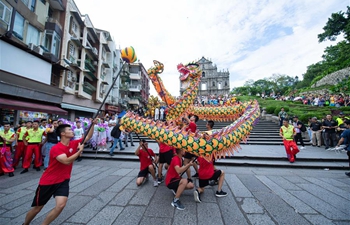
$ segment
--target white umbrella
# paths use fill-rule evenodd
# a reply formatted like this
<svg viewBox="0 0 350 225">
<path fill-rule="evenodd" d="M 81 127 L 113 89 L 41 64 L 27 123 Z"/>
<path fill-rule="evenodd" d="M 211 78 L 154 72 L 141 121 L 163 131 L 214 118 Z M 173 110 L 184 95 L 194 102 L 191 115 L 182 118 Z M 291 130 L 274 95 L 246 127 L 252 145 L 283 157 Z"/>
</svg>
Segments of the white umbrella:
<svg viewBox="0 0 350 225">
<path fill-rule="evenodd" d="M 292 100 L 295 101 L 302 100 L 302 97 L 296 97 Z"/>
</svg>

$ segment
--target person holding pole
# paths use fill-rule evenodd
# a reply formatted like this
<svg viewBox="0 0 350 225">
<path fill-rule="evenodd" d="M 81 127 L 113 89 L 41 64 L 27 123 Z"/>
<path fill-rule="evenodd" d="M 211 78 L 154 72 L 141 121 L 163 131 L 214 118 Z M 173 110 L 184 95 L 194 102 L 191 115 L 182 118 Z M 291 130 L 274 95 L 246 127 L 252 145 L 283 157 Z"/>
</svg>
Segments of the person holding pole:
<svg viewBox="0 0 350 225">
<path fill-rule="evenodd" d="M 153 165 L 157 163 L 157 157 L 153 151 L 153 150 L 148 148 L 148 143 L 143 139 L 142 139 L 138 148 L 136 149 L 135 154 L 139 157 L 140 163 L 140 171 L 137 178 L 136 182 L 137 186 L 141 185 L 145 182 L 147 178 L 149 173 L 152 175 L 154 182 L 154 187 L 158 187 L 158 182 L 155 175 L 156 171 L 156 167 L 157 166 Z"/>
<path fill-rule="evenodd" d="M 42 209 L 52 196 L 55 198 L 56 204 L 54 208 L 50 211 L 42 223 L 42 225 L 46 225 L 49 224 L 57 218 L 66 205 L 69 193 L 69 183 L 71 175 L 73 163 L 81 154 L 84 148 L 84 143 L 92 137 L 94 130 L 90 129 L 85 139 L 81 138 L 81 139 L 70 141 L 74 136 L 74 132 L 69 124 L 60 124 L 56 130 L 57 134 L 60 138 L 60 142 L 52 147 L 50 151 L 50 155 L 49 166 L 44 172 L 39 181 L 32 204 L 32 207 L 26 215 L 24 225 L 28 225 Z M 96 118 L 91 125 L 97 124 Z"/>
</svg>

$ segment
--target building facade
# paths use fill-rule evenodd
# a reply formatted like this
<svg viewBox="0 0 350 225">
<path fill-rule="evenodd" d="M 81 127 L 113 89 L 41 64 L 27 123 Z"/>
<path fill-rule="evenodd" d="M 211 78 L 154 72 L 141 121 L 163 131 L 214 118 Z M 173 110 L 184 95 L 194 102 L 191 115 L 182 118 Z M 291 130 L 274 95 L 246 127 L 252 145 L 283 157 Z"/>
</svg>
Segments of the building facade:
<svg viewBox="0 0 350 225">
<path fill-rule="evenodd" d="M 73 0 L 0 0 L 0 47 L 1 51 L 0 64 L 0 120 L 5 119 L 15 123 L 25 119 L 22 115 L 37 115 L 27 120 L 42 117 L 64 117 L 72 120 L 76 117 L 91 117 L 101 109 L 102 113 L 116 114 L 122 111 L 121 107 L 130 108 L 130 106 L 140 105 L 144 102 L 142 96 L 147 97 L 149 93 L 149 83 L 146 71 L 141 64 L 136 65 L 123 64 L 120 51 L 116 46 L 110 32 L 95 28 L 91 20 L 87 14 L 82 14 Z M 130 68 L 134 72 L 130 78 Z M 128 87 L 121 92 L 120 87 Z M 122 99 L 120 93 L 124 94 Z M 138 73 L 134 68 L 138 68 Z"/>
<path fill-rule="evenodd" d="M 141 62 L 125 64 L 124 71 L 121 77 L 120 89 L 121 97 L 121 104 L 126 108 L 132 109 L 136 109 L 140 107 L 145 107 L 147 103 L 149 97 L 150 89 L 149 85 L 150 81 L 146 70 Z"/>
<path fill-rule="evenodd" d="M 217 66 L 212 62 L 204 57 L 202 57 L 197 63 L 199 64 L 200 68 L 202 71 L 202 76 L 199 89 L 198 92 L 198 96 L 212 96 L 217 95 L 215 96 L 225 95 L 230 93 L 230 74 L 228 70 L 226 71 L 218 71 Z M 184 91 L 183 87 L 180 87 L 180 94 Z"/>
<path fill-rule="evenodd" d="M 60 13 L 65 10 L 66 1 L 22 0 L 0 0 L 0 41 L 1 56 L 0 61 L 0 121 L 6 120 L 16 124 L 21 121 L 32 120 L 43 118 L 55 118 L 67 114 L 67 111 L 61 109 L 60 106 L 62 101 L 63 93 L 62 89 L 59 89 L 57 81 L 62 71 L 67 70 L 58 63 L 59 59 L 63 27 L 61 26 L 63 20 L 59 17 Z M 52 17 L 57 14 L 56 20 Z"/>
<path fill-rule="evenodd" d="M 69 70 L 65 71 L 61 73 L 60 86 L 64 91 L 62 103 L 62 108 L 66 109 L 69 113 L 68 118 L 72 120 L 76 117 L 92 117 L 98 110 L 112 84 L 114 79 L 121 68 L 120 51 L 116 49 L 115 44 L 109 32 L 95 28 L 92 23 L 88 15 L 81 14 L 77 6 L 73 0 L 68 0 L 67 8 L 65 12 L 65 27 L 66 27 L 62 44 L 61 65 L 68 65 Z M 106 111 L 113 114 L 119 112 L 118 103 L 119 94 L 118 89 L 118 85 L 115 85 L 109 94 L 104 105 L 101 108 L 102 111 Z"/>
</svg>

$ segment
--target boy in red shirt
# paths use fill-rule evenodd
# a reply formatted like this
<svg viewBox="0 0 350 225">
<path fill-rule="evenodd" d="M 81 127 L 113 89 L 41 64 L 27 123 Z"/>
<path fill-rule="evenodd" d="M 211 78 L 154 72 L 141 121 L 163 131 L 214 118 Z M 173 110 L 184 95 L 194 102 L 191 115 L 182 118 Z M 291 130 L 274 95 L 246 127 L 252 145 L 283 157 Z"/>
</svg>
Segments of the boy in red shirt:
<svg viewBox="0 0 350 225">
<path fill-rule="evenodd" d="M 138 177 L 136 181 L 137 186 L 139 186 L 143 184 L 146 180 L 148 176 L 149 172 L 152 176 L 154 180 L 154 187 L 158 187 L 158 182 L 155 175 L 155 165 L 152 163 L 157 163 L 157 158 L 153 151 L 153 150 L 148 148 L 148 144 L 145 140 L 141 140 L 139 146 L 135 152 L 135 156 L 136 155 L 139 157 L 140 163 L 140 171 L 138 175 Z M 154 161 L 152 157 L 156 158 L 155 159 Z"/>
<path fill-rule="evenodd" d="M 215 170 L 214 168 L 213 161 L 209 162 L 205 159 L 202 157 L 198 157 L 197 160 L 200 166 L 199 169 L 199 188 L 197 188 L 194 192 L 194 197 L 195 201 L 201 203 L 200 194 L 204 192 L 204 187 L 208 185 L 209 185 L 209 181 L 213 180 L 216 181 L 218 180 L 218 188 L 216 192 L 216 196 L 219 197 L 223 197 L 228 196 L 226 192 L 222 191 L 222 187 L 224 180 L 225 175 L 223 170 Z"/>
<path fill-rule="evenodd" d="M 183 118 L 184 123 L 187 124 L 186 131 L 190 131 L 193 133 L 195 133 L 197 129 L 197 127 L 196 123 L 199 119 L 198 116 L 194 115 L 193 115 L 189 118 L 186 113 L 185 116 Z M 186 152 L 184 156 L 184 165 L 186 165 L 196 157 L 196 156 L 190 153 Z M 197 164 L 193 164 L 193 166 L 196 172 L 192 177 L 198 177 L 198 168 Z M 190 169 L 186 171 L 186 173 L 188 178 L 191 178 L 191 171 Z"/>
<path fill-rule="evenodd" d="M 168 188 L 172 190 L 175 195 L 175 196 L 171 204 L 174 208 L 175 207 L 180 210 L 184 210 L 185 208 L 182 204 L 179 199 L 182 193 L 185 189 L 192 189 L 194 188 L 194 184 L 187 178 L 183 178 L 179 175 L 188 170 L 191 165 L 192 167 L 194 163 L 191 160 L 187 165 L 183 166 L 182 161 L 182 157 L 185 153 L 186 152 L 182 149 L 176 149 L 176 151 L 177 155 L 172 158 L 166 177 L 165 183 Z"/>
<path fill-rule="evenodd" d="M 52 147 L 50 151 L 50 159 L 48 168 L 44 172 L 40 180 L 32 205 L 32 209 L 26 214 L 24 225 L 29 225 L 30 223 L 50 199 L 53 195 L 55 197 L 56 205 L 54 209 L 48 214 L 42 224 L 44 225 L 49 224 L 58 217 L 64 208 L 68 199 L 69 189 L 69 184 L 73 163 L 81 154 L 83 151 L 85 141 L 86 142 L 90 140 L 95 130 L 91 128 L 83 144 L 79 143 L 84 139 L 82 138 L 77 140 L 69 141 L 74 137 L 74 133 L 69 124 L 63 124 L 58 126 L 56 130 L 57 134 L 60 138 L 60 142 Z M 92 125 L 97 124 L 97 120 L 94 120 Z"/>
<path fill-rule="evenodd" d="M 164 143 L 160 142 L 159 145 L 159 160 L 158 183 L 160 183 L 163 181 L 162 177 L 162 173 L 163 165 L 166 164 L 165 167 L 167 169 L 171 162 L 172 157 L 174 156 L 174 152 L 172 147 L 169 146 Z"/>
</svg>

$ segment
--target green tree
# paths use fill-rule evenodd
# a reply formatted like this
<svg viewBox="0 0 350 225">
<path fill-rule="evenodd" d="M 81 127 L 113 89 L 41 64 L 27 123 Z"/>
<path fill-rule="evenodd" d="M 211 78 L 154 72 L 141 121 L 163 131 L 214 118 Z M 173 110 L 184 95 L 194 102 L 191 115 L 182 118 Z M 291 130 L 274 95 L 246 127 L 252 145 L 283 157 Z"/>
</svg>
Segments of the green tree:
<svg viewBox="0 0 350 225">
<path fill-rule="evenodd" d="M 318 35 L 319 42 L 322 42 L 326 40 L 335 41 L 340 34 L 343 33 L 345 38 L 349 43 L 350 39 L 350 8 L 348 5 L 346 13 L 341 11 L 336 13 L 332 13 L 331 18 L 329 18 L 326 24 L 323 28 L 324 32 Z"/>
</svg>

